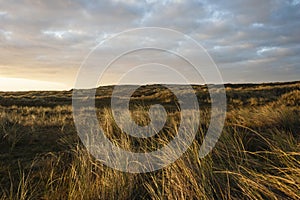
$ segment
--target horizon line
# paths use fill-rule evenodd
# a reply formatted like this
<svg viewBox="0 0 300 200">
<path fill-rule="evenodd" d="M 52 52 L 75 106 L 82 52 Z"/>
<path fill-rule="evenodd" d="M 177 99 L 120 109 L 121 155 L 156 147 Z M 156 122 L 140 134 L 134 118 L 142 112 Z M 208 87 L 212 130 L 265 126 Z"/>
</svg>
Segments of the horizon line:
<svg viewBox="0 0 300 200">
<path fill-rule="evenodd" d="M 131 84 L 131 83 L 119 85 L 120 86 L 144 86 L 163 85 L 183 86 L 190 85 L 195 86 L 214 85 L 224 85 L 225 87 L 229 85 L 254 85 L 275 84 L 291 84 L 300 82 L 300 78 L 299 80 L 275 81 L 271 81 L 251 82 L 236 82 L 216 83 L 205 83 L 201 84 L 197 83 L 184 84 L 176 83 L 159 83 L 139 84 Z M 48 89 L 42 90 L 44 89 L 23 90 L 0 90 L 1 93 L 10 92 L 57 92 L 61 92 L 77 90 L 90 90 L 99 88 L 104 87 L 113 87 L 117 85 L 118 84 L 108 84 L 106 85 L 100 85 L 94 88 L 75 88 L 75 87 L 68 89 L 60 89 L 62 90 L 56 89 Z"/>
</svg>

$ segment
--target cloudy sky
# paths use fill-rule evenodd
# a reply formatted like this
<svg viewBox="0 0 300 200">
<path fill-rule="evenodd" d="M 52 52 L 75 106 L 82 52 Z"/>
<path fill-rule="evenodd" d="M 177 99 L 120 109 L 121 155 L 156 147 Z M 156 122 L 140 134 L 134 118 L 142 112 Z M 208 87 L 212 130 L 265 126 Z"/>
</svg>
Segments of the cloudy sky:
<svg viewBox="0 0 300 200">
<path fill-rule="evenodd" d="M 223 1 L 219 0 L 211 1 L 150 0 L 113 0 L 109 1 L 59 0 L 46 1 L 22 0 L 0 0 L 0 90 L 59 89 L 69 89 L 74 87 L 77 73 L 84 59 L 91 50 L 102 41 L 120 32 L 128 29 L 146 27 L 162 27 L 176 30 L 193 38 L 205 48 L 217 65 L 225 82 L 262 82 L 299 80 L 300 74 L 300 0 L 241 0 Z M 111 70 L 101 84 L 113 84 L 110 78 L 121 71 Z M 99 54 L 99 58 L 106 56 L 120 46 L 109 46 L 110 51 Z M 151 56 L 151 52 L 147 52 L 144 56 Z M 126 61 L 123 66 L 131 65 Z M 184 63 L 180 67 L 185 68 Z"/>
</svg>

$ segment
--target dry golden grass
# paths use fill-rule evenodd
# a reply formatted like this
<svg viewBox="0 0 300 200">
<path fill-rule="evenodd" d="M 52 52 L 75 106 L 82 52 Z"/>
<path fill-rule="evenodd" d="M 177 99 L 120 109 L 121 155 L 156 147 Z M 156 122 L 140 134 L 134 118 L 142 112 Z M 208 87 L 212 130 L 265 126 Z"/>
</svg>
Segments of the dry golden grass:
<svg viewBox="0 0 300 200">
<path fill-rule="evenodd" d="M 237 99 L 241 102 L 239 107 L 233 106 L 229 109 L 224 129 L 217 145 L 207 157 L 200 159 L 198 155 L 198 150 L 209 123 L 209 109 L 203 109 L 201 113 L 202 117 L 201 125 L 193 143 L 184 155 L 172 164 L 160 170 L 144 174 L 133 174 L 121 172 L 105 166 L 90 155 L 79 141 L 72 119 L 71 106 L 67 105 L 52 107 L 39 107 L 13 106 L 1 107 L 0 117 L 0 199 L 126 199 L 300 199 L 300 125 L 299 90 L 288 91 L 276 97 L 273 96 L 269 99 L 276 99 L 263 104 L 250 98 L 257 98 L 253 95 L 246 99 L 239 98 L 239 90 L 231 89 L 237 93 Z M 176 112 L 170 116 L 169 125 L 172 128 L 150 140 L 138 140 L 121 132 L 113 121 L 109 108 L 99 109 L 99 117 L 106 133 L 113 142 L 123 148 L 138 151 L 148 151 L 159 147 L 172 137 L 171 133 L 177 122 Z M 142 123 L 147 123 L 147 116 L 140 110 L 136 110 L 135 117 Z"/>
</svg>

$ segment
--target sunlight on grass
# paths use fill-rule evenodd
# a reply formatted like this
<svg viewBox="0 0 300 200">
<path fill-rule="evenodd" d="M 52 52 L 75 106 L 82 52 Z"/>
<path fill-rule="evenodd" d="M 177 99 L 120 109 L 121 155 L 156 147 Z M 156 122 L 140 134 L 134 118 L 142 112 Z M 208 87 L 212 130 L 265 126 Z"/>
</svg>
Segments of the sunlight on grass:
<svg viewBox="0 0 300 200">
<path fill-rule="evenodd" d="M 209 107 L 203 107 L 200 112 L 201 124 L 197 133 L 196 138 L 188 150 L 177 160 L 172 164 L 160 170 L 143 174 L 135 174 L 125 173 L 109 168 L 89 154 L 78 138 L 72 118 L 72 112 L 70 104 L 52 107 L 12 106 L 0 107 L 0 148 L 1 152 L 0 173 L 0 199 L 148 199 L 300 199 L 300 122 L 300 112 L 297 101 L 299 90 L 286 91 L 286 89 L 276 97 L 263 98 L 260 94 L 261 101 L 270 101 L 261 105 L 259 101 L 248 99 L 257 97 L 253 95 L 243 99 L 238 88 L 233 95 L 238 94 L 235 98 L 240 100 L 244 106 L 236 106 L 234 99 L 228 99 L 231 103 L 222 135 L 212 152 L 203 159 L 199 158 L 198 152 L 209 123 Z M 179 122 L 178 110 L 171 110 L 164 129 L 152 138 L 136 138 L 122 132 L 114 122 L 110 108 L 106 106 L 97 109 L 97 115 L 101 126 L 110 140 L 116 145 L 135 152 L 146 152 L 155 150 L 162 147 L 173 137 Z M 142 106 L 136 106 L 133 115 L 140 124 L 147 124 L 149 119 Z"/>
</svg>

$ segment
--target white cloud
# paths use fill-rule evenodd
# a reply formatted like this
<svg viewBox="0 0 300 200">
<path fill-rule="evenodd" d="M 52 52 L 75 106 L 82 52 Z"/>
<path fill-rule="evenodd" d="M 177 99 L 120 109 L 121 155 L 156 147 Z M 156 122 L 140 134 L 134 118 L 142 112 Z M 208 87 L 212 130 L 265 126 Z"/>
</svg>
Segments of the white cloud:
<svg viewBox="0 0 300 200">
<path fill-rule="evenodd" d="M 252 27 L 256 28 L 260 28 L 265 26 L 264 25 L 263 23 L 254 23 L 253 22 Z"/>
<path fill-rule="evenodd" d="M 257 52 L 257 54 L 261 56 L 269 52 L 272 52 L 277 50 L 279 48 L 277 47 L 264 47 L 260 48 Z"/>
<path fill-rule="evenodd" d="M 10 40 L 12 35 L 12 32 L 11 31 L 7 31 L 0 29 L 0 37 L 2 35 L 3 36 L 5 40 Z"/>
</svg>

